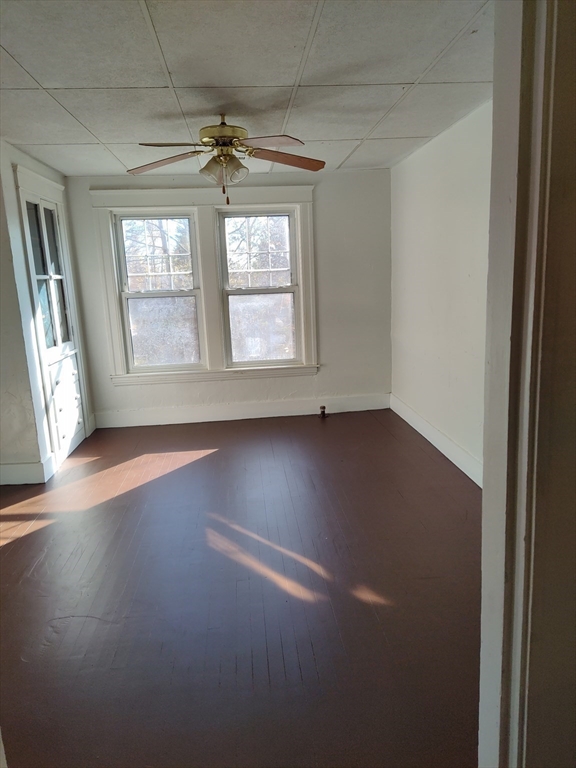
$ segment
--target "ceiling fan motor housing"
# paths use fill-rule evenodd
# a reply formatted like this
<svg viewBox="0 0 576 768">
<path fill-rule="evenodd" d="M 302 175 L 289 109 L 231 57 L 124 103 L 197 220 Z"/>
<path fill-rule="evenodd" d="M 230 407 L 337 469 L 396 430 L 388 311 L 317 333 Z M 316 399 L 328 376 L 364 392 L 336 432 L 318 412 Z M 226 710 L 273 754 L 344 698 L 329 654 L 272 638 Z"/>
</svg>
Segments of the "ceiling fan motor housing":
<svg viewBox="0 0 576 768">
<path fill-rule="evenodd" d="M 200 130 L 199 135 L 201 143 L 208 146 L 231 146 L 237 141 L 241 141 L 248 137 L 248 131 L 244 128 L 239 126 L 229 125 L 225 123 L 217 125 L 206 126 Z"/>
</svg>

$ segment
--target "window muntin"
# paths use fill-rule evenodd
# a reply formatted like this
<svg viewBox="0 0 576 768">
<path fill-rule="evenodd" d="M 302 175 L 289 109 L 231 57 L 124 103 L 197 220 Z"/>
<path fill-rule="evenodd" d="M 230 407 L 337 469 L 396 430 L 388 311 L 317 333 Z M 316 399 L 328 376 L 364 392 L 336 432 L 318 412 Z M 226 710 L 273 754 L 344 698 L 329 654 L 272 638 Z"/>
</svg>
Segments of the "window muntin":
<svg viewBox="0 0 576 768">
<path fill-rule="evenodd" d="M 296 260 L 294 250 L 294 217 L 293 213 L 275 212 L 271 213 L 221 214 L 221 237 L 223 257 L 224 307 L 229 365 L 282 364 L 298 362 L 300 329 L 297 309 L 298 295 Z"/>
<path fill-rule="evenodd" d="M 200 338 L 198 325 L 199 303 L 199 290 L 195 283 L 194 256 L 192 249 L 192 224 L 189 216 L 126 216 L 119 218 L 119 233 L 121 260 L 122 295 L 127 345 L 130 359 L 130 367 L 138 369 L 195 366 L 201 363 Z"/>
</svg>

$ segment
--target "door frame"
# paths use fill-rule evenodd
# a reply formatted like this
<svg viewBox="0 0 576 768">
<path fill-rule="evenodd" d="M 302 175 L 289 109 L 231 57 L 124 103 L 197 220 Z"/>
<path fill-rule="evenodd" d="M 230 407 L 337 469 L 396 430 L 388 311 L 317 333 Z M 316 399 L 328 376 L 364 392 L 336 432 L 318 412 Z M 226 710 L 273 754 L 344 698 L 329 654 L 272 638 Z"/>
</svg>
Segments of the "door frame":
<svg viewBox="0 0 576 768">
<path fill-rule="evenodd" d="M 496 2 L 493 144 L 488 286 L 482 556 L 482 597 L 479 739 L 479 768 L 557 768 L 573 747 L 576 702 L 566 692 L 565 675 L 574 676 L 574 629 L 564 609 L 573 597 L 576 563 L 565 543 L 573 534 L 574 488 L 562 484 L 561 495 L 549 480 L 557 463 L 574 454 L 574 437 L 567 437 L 562 420 L 574 413 L 574 365 L 558 366 L 558 359 L 572 360 L 576 331 L 566 313 L 573 274 L 574 229 L 569 216 L 557 217 L 554 207 L 574 194 L 574 177 L 570 180 L 570 143 L 575 132 L 573 100 L 574 3 L 555 0 L 509 0 Z M 569 170 L 559 169 L 557 155 L 563 153 Z M 563 411 L 555 405 L 561 399 Z"/>
</svg>

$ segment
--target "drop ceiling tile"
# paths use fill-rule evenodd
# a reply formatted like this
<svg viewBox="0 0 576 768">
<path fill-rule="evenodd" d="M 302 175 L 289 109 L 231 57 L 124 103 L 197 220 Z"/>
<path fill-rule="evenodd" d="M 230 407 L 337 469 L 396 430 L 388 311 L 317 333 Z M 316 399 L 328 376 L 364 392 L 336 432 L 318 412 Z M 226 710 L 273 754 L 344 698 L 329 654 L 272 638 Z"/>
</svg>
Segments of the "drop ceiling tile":
<svg viewBox="0 0 576 768">
<path fill-rule="evenodd" d="M 421 82 L 428 83 L 461 82 L 480 82 L 493 81 L 494 19 L 494 4 L 490 3 L 463 37 L 445 54 Z"/>
<path fill-rule="evenodd" d="M 237 0 L 198 0 L 192 3 L 185 0 L 149 0 L 148 6 L 174 85 L 181 87 L 217 86 L 290 85 L 294 83 L 316 6 L 311 0 L 260 0 L 256 2 Z"/>
<path fill-rule="evenodd" d="M 40 88 L 38 84 L 4 49 L 0 49 L 0 87 L 4 89 L 35 89 Z"/>
<path fill-rule="evenodd" d="M 58 90 L 50 92 L 57 100 L 104 143 L 119 143 L 191 141 L 190 134 L 178 106 L 169 89 L 104 89 Z"/>
<path fill-rule="evenodd" d="M 76 144 L 67 146 L 61 145 L 17 145 L 22 151 L 69 176 L 115 175 L 125 173 L 125 168 L 106 148 L 98 144 Z"/>
<path fill-rule="evenodd" d="M 390 0 L 386 2 L 367 2 L 363 0 L 329 0 L 325 4 L 303 74 L 302 85 L 413 83 L 473 17 L 486 0 L 409 0 Z"/>
<path fill-rule="evenodd" d="M 312 86 L 299 88 L 289 118 L 286 133 L 305 141 L 319 140 L 362 139 L 376 124 L 383 115 L 400 97 L 406 88 L 400 85 L 365 86 Z"/>
<path fill-rule="evenodd" d="M 8 141 L 15 144 L 48 144 L 97 143 L 93 136 L 72 116 L 47 93 L 40 90 L 2 90 L 0 94 L 0 134 Z"/>
<path fill-rule="evenodd" d="M 326 161 L 325 171 L 335 170 L 352 151 L 357 146 L 358 142 L 354 140 L 343 140 L 341 141 L 315 141 L 307 142 L 303 147 L 286 147 L 278 148 L 282 151 Z M 273 167 L 273 172 L 294 172 L 298 170 L 292 167 L 275 163 Z M 315 174 L 310 174 L 312 180 Z"/>
<path fill-rule="evenodd" d="M 250 175 L 259 174 L 264 174 L 269 173 L 272 168 L 272 163 L 256 158 L 242 158 L 241 160 L 242 164 L 246 166 L 249 170 Z"/>
<path fill-rule="evenodd" d="M 194 149 L 193 147 L 170 147 L 166 148 L 144 147 L 134 144 L 112 144 L 107 145 L 110 150 L 123 164 L 128 169 L 133 168 Z M 198 160 L 195 156 L 164 167 L 147 171 L 144 175 L 185 175 L 198 174 L 200 167 Z"/>
<path fill-rule="evenodd" d="M 28 1 L 6 0 L 3 4 L 1 43 L 24 68 L 46 88 L 165 86 L 166 81 L 154 43 L 137 0 L 100 0 L 96 2 L 76 2 L 72 0 Z"/>
<path fill-rule="evenodd" d="M 418 85 L 393 109 L 370 138 L 421 137 L 433 137 L 445 130 L 460 119 L 491 98 L 492 88 L 491 83 L 447 83 Z"/>
<path fill-rule="evenodd" d="M 393 138 L 391 139 L 371 139 L 364 142 L 345 163 L 342 167 L 346 169 L 363 169 L 390 168 L 430 140 L 426 138 Z"/>
<path fill-rule="evenodd" d="M 193 137 L 197 140 L 199 131 L 202 127 L 220 122 L 219 114 L 225 113 L 228 123 L 245 127 L 251 135 L 260 136 L 280 133 L 289 102 L 292 89 L 287 87 L 272 88 L 264 87 L 240 88 L 200 88 L 176 90 L 182 109 Z"/>
</svg>

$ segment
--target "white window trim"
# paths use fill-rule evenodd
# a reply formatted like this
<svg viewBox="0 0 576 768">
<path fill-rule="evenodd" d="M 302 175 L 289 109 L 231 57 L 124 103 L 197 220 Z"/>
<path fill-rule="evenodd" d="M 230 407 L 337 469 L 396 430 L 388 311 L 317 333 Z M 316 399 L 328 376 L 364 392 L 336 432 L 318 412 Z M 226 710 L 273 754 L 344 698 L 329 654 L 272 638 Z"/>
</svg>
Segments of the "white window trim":
<svg viewBox="0 0 576 768">
<path fill-rule="evenodd" d="M 102 268 L 107 299 L 107 330 L 110 347 L 111 382 L 116 386 L 194 382 L 236 379 L 315 375 L 318 371 L 316 337 L 316 321 L 312 221 L 312 187 L 234 188 L 235 205 L 223 206 L 220 191 L 214 189 L 92 190 L 91 195 L 101 242 Z M 172 216 L 182 215 L 191 216 L 194 224 L 200 293 L 198 325 L 200 338 L 201 364 L 173 367 L 163 366 L 153 370 L 139 368 L 129 369 L 120 296 L 122 289 L 119 278 L 115 222 L 117 216 L 136 215 Z M 299 360 L 276 363 L 227 364 L 220 254 L 219 211 L 270 212 L 292 210 L 297 220 L 295 251 L 299 281 L 299 315 L 300 335 Z"/>
</svg>

